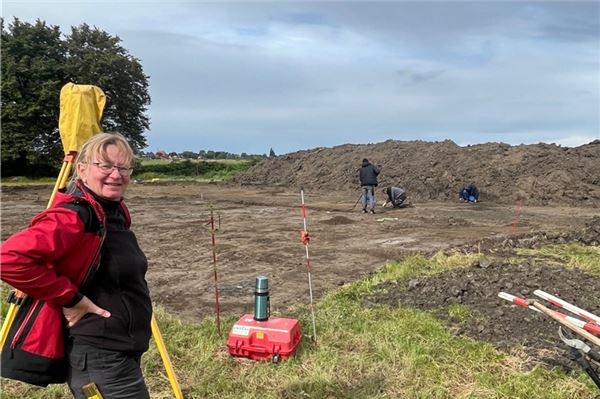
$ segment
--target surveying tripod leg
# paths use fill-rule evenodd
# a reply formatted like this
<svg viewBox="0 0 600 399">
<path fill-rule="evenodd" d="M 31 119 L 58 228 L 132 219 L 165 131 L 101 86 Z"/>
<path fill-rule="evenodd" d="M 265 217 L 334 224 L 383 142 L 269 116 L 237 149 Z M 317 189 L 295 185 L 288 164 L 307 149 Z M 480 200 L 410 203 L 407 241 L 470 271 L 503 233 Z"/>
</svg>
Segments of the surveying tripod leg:
<svg viewBox="0 0 600 399">
<path fill-rule="evenodd" d="M 58 177 L 48 202 L 47 207 L 48 208 L 50 207 L 56 194 L 58 190 L 66 186 L 72 167 L 72 161 L 65 159 L 68 157 L 72 157 L 68 159 L 75 159 L 75 154 L 70 154 L 65 157 Z"/>
<path fill-rule="evenodd" d="M 0 349 L 4 347 L 4 344 L 8 336 L 8 333 L 13 323 L 16 316 L 17 310 L 18 310 L 16 304 L 11 303 L 8 310 L 0 331 Z"/>
<path fill-rule="evenodd" d="M 103 397 L 95 383 L 91 383 L 87 384 L 82 387 L 83 392 L 87 399 L 103 399 Z"/>
<path fill-rule="evenodd" d="M 361 193 L 357 200 L 351 209 L 352 210 L 354 210 L 356 206 L 361 200 L 363 198 L 363 194 Z"/>
<path fill-rule="evenodd" d="M 163 362 L 169 380 L 175 397 L 177 399 L 183 399 L 183 395 L 175 374 L 172 365 L 171 361 L 155 318 L 153 313 L 151 320 L 151 325 L 152 333 L 154 340 Z"/>
</svg>

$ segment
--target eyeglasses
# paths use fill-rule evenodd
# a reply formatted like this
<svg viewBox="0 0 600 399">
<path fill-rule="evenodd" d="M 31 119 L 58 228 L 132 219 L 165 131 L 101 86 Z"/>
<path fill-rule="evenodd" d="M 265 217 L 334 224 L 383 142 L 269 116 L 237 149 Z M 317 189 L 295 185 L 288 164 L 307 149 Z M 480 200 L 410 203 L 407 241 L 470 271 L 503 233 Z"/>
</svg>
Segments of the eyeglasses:
<svg viewBox="0 0 600 399">
<path fill-rule="evenodd" d="M 133 170 L 133 168 L 129 167 L 122 167 L 114 165 L 103 163 L 96 162 L 92 162 L 92 164 L 96 166 L 100 171 L 101 173 L 105 175 L 109 175 L 112 173 L 114 169 L 118 169 L 117 170 L 121 176 L 128 177 L 132 174 Z"/>
</svg>

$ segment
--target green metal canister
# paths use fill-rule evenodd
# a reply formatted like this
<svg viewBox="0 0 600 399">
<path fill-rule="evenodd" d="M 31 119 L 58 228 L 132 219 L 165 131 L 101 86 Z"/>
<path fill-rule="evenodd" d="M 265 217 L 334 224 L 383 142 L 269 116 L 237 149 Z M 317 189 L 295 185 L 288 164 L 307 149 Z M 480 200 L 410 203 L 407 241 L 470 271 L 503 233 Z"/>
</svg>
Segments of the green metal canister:
<svg viewBox="0 0 600 399">
<path fill-rule="evenodd" d="M 268 287 L 268 279 L 265 275 L 256 277 L 255 290 L 254 316 L 254 320 L 259 321 L 265 321 L 269 319 L 270 313 L 270 301 Z"/>
</svg>

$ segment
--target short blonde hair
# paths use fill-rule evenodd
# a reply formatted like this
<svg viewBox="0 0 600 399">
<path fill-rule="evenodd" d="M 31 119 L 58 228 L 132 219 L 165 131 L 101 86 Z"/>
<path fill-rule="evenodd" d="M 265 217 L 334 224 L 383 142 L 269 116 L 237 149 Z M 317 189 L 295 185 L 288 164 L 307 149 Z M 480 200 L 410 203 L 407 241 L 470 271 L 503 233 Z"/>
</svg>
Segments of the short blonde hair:
<svg viewBox="0 0 600 399">
<path fill-rule="evenodd" d="M 127 164 L 131 167 L 135 159 L 135 156 L 131 147 L 125 137 L 119 133 L 100 133 L 93 136 L 85 142 L 77 156 L 76 164 L 88 164 L 92 162 L 94 157 L 96 157 L 100 160 L 106 160 L 107 156 L 107 147 L 110 145 L 115 145 L 121 154 L 125 156 Z"/>
</svg>

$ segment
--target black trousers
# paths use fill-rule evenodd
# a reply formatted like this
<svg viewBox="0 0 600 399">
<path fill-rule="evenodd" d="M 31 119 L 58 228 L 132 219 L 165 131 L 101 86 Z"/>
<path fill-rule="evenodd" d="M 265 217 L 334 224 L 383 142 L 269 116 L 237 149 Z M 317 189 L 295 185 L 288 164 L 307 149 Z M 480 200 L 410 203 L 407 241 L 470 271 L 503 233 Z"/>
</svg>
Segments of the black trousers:
<svg viewBox="0 0 600 399">
<path fill-rule="evenodd" d="M 97 386 L 104 399 L 120 398 L 137 399 L 149 399 L 149 393 L 144 381 L 140 365 L 141 355 L 130 355 L 122 352 L 100 349 L 87 345 L 69 343 L 67 347 L 67 355 L 70 365 L 67 382 L 75 399 L 87 399 L 81 388 L 92 382 Z"/>
</svg>

